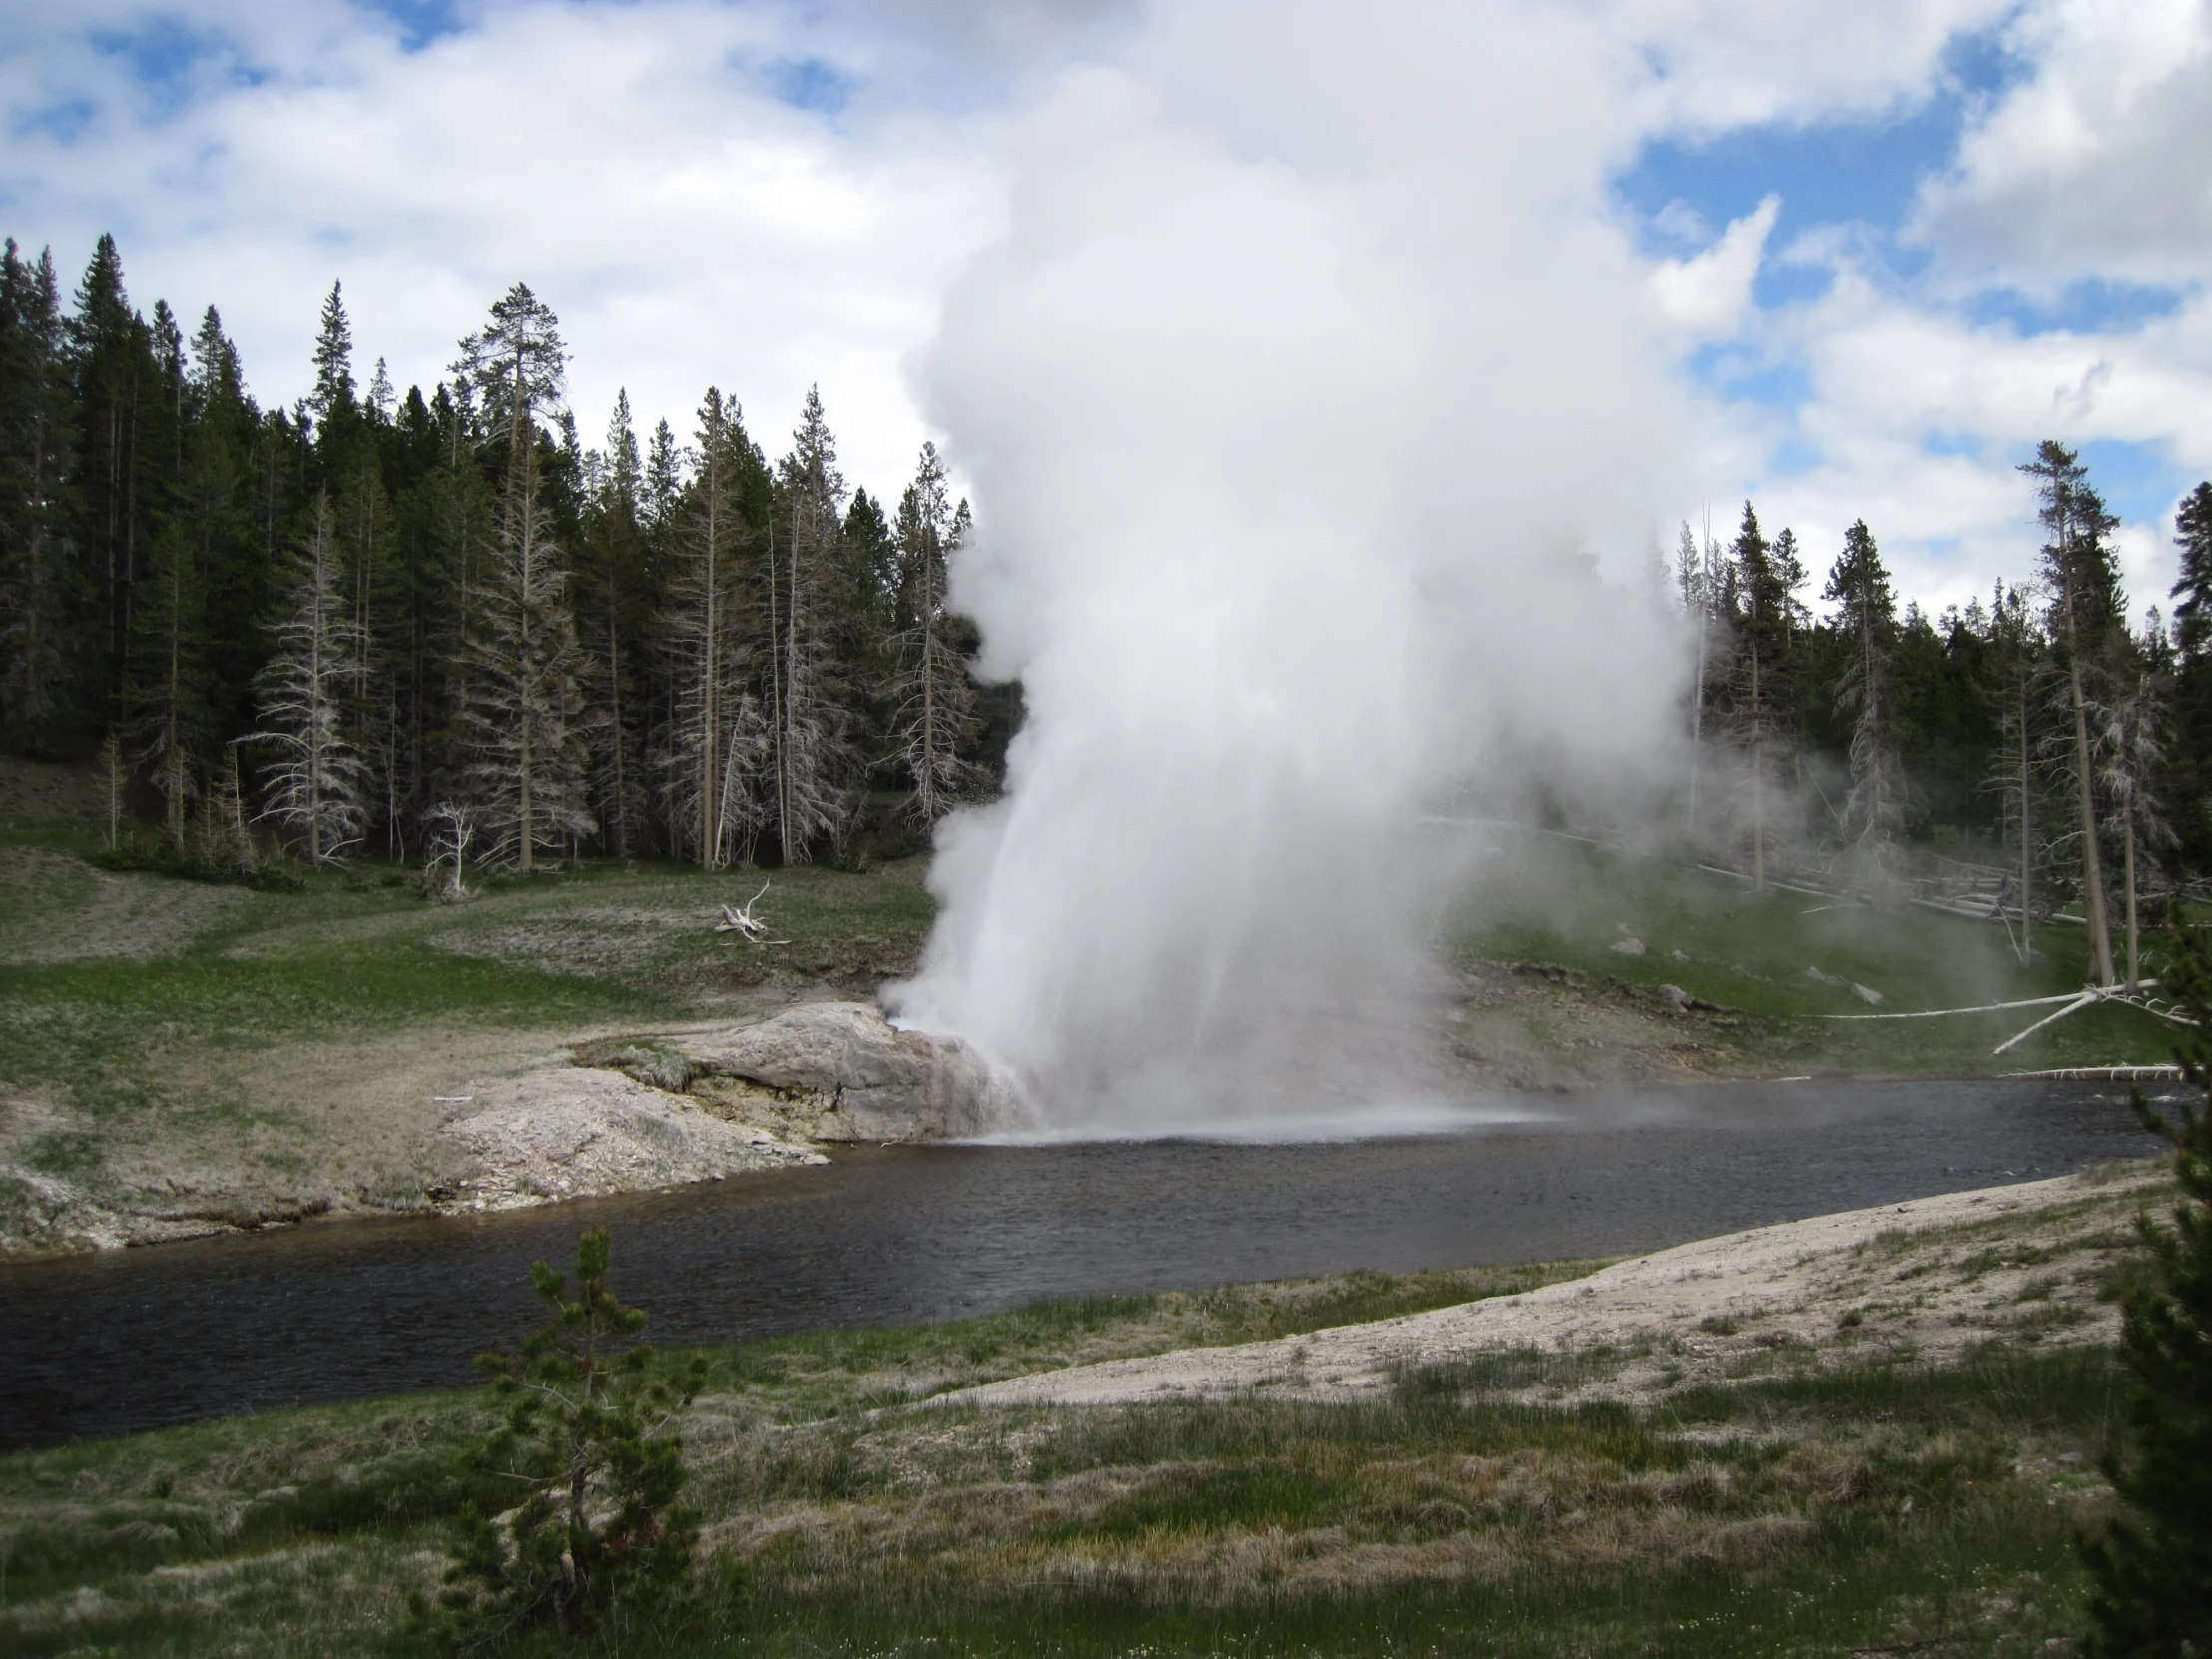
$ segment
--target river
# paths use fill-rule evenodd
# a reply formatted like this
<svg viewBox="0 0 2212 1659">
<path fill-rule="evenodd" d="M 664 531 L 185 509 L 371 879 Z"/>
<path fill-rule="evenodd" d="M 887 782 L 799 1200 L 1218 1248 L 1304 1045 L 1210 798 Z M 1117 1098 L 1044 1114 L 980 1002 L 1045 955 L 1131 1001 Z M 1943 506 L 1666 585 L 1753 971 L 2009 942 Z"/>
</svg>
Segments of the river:
<svg viewBox="0 0 2212 1659">
<path fill-rule="evenodd" d="M 927 1321 L 1000 1310 L 1045 1298 L 1177 1288 L 1370 1267 L 1394 1270 L 1631 1253 L 1808 1215 L 2058 1174 L 2157 1151 L 2113 1086 L 2018 1081 L 1728 1085 L 1640 1094 L 1526 1098 L 1430 1115 L 1434 1133 L 1273 1144 L 1200 1139 L 1015 1146 L 892 1147 L 841 1152 L 831 1163 L 671 1192 L 472 1217 L 361 1220 L 0 1268 L 0 1449 L 20 1449 L 265 1407 L 467 1382 L 476 1351 L 512 1341 L 536 1322 L 525 1270 L 533 1259 L 570 1262 L 581 1229 L 613 1228 L 617 1293 L 652 1312 L 651 1334 L 665 1345 L 728 1341 L 820 1328 Z"/>
</svg>

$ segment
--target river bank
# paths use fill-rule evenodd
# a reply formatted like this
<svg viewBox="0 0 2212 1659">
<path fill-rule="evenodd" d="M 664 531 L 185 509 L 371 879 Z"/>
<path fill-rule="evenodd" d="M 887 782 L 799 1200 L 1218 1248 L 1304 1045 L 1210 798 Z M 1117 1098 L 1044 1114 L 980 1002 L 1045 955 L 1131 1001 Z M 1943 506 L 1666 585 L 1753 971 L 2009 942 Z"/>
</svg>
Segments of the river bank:
<svg viewBox="0 0 2212 1659">
<path fill-rule="evenodd" d="M 1833 1654 L 1927 1644 L 1975 1655 L 2072 1652 L 2084 1588 L 2072 1540 L 2111 1504 L 2095 1461 L 2121 1410 L 2108 1337 L 2137 1208 L 2160 1192 L 2157 1171 L 2136 1166 L 1793 1224 L 1618 1263 L 1559 1262 L 1419 1275 L 1369 1274 L 1045 1305 L 949 1325 L 809 1335 L 709 1351 L 710 1386 L 684 1424 L 689 1498 L 703 1513 L 704 1621 L 638 1629 L 626 1652 L 853 1655 L 919 1642 L 948 1653 L 1183 1651 L 1378 1653 L 1424 1649 L 1478 1627 L 1501 1654 Z M 475 1389 L 271 1413 L 0 1458 L 0 1626 L 13 1653 L 403 1652 L 407 1596 L 435 1583 L 477 1490 L 466 1458 L 493 1413 Z"/>
</svg>

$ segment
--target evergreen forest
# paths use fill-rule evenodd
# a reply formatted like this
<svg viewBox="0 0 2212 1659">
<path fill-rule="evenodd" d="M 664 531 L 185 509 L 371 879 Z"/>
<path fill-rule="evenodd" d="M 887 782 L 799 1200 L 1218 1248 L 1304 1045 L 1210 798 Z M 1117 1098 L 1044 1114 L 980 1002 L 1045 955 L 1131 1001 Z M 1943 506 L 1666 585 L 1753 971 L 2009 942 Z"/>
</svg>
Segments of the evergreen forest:
<svg viewBox="0 0 2212 1659">
<path fill-rule="evenodd" d="M 707 866 L 846 860 L 923 833 L 950 806 L 995 790 L 1020 693 L 972 680 L 973 626 L 946 609 L 946 564 L 970 522 L 929 445 L 895 495 L 846 486 L 824 406 L 811 394 L 780 457 L 754 438 L 735 399 L 709 386 L 689 432 L 636 430 L 624 395 L 595 447 L 582 440 L 563 393 L 567 355 L 554 313 L 522 284 L 499 299 L 428 394 L 359 366 L 339 286 L 323 302 L 310 394 L 290 408 L 261 408 L 214 306 L 189 333 L 166 303 L 134 308 L 114 239 L 104 236 L 68 294 L 50 255 L 0 254 L 0 746 L 19 756 L 97 762 L 110 786 L 110 850 L 202 874 L 250 871 L 273 844 L 313 865 L 368 854 L 446 867 L 491 863 L 523 874 L 552 859 L 661 857 Z M 2045 533 L 2038 561 L 1981 601 L 1934 615 L 1896 593 L 1872 528 L 1855 523 L 1837 550 L 1810 550 L 1746 505 L 1732 540 L 1681 530 L 1666 601 L 1694 656 L 1683 835 L 1699 856 L 1751 877 L 1883 887 L 1953 864 L 1995 882 L 1991 912 L 2086 921 L 2095 971 L 2115 981 L 2147 907 L 2212 862 L 2212 483 L 2198 484 L 2177 513 L 2182 571 L 2167 614 L 2132 628 L 2107 506 L 2075 451 L 2048 441 L 2019 470 Z"/>
<path fill-rule="evenodd" d="M 810 393 L 786 453 L 772 462 L 732 398 L 709 386 L 688 435 L 662 421 L 642 441 L 620 396 L 598 448 L 583 443 L 563 398 L 566 355 L 555 314 L 520 283 L 498 300 L 433 391 L 395 391 L 380 360 L 363 380 L 339 286 L 323 302 L 311 393 L 290 409 L 260 408 L 214 306 L 189 335 L 166 303 L 133 308 L 115 240 L 104 236 L 66 300 L 50 252 L 30 260 L 9 240 L 0 269 L 0 747 L 31 758 L 98 760 L 111 786 L 110 848 L 203 874 L 250 871 L 271 842 L 317 866 L 364 852 L 444 863 L 455 886 L 464 860 L 517 871 L 583 855 L 671 857 L 707 866 L 848 858 L 859 840 L 911 840 L 954 803 L 990 789 L 1018 714 L 1018 690 L 972 683 L 973 628 L 945 610 L 945 564 L 969 523 L 929 445 L 894 504 L 845 483 L 821 399 Z"/>
</svg>

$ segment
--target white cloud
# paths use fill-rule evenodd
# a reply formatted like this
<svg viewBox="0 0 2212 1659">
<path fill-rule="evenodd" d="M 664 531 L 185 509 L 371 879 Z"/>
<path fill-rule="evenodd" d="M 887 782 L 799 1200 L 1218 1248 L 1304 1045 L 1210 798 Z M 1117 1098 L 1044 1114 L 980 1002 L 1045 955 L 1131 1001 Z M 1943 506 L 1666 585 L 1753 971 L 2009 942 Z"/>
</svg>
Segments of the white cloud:
<svg viewBox="0 0 2212 1659">
<path fill-rule="evenodd" d="M 2022 334 L 2006 322 L 1975 324 L 1957 311 L 1915 301 L 1842 262 L 1833 290 L 1822 301 L 1763 325 L 1762 343 L 1776 358 L 1802 366 L 1809 392 L 1783 432 L 1772 413 L 1739 406 L 1736 456 L 1772 522 L 1792 524 L 1823 563 L 1840 548 L 1842 531 L 1856 517 L 1868 520 L 1901 578 L 1902 591 L 1935 608 L 1988 594 L 1995 581 L 2030 575 L 2038 542 L 2029 489 L 2012 469 L 2046 436 L 2077 446 L 2108 441 L 2151 446 L 2188 473 L 2212 474 L 2212 300 L 2198 298 L 2173 315 L 2123 332 Z M 2162 604 L 2173 577 L 2168 528 L 2161 520 L 2131 523 L 2123 537 L 2135 605 Z M 1774 468 L 1761 459 L 1786 437 L 1820 457 L 1803 471 Z"/>
<path fill-rule="evenodd" d="M 1647 119 L 1652 130 L 1713 134 L 1769 123 L 1795 127 L 1843 118 L 1870 118 L 1899 110 L 1925 99 L 1943 79 L 1943 52 L 1957 36 L 1990 27 L 2012 10 L 2017 0 L 1858 0 L 1848 5 L 1776 5 L 1770 0 L 1618 0 L 1610 22 L 1646 52 L 1659 73 L 1649 95 Z"/>
<path fill-rule="evenodd" d="M 1733 222 L 1712 246 L 1694 257 L 1661 262 L 1649 278 L 1664 313 L 1694 339 L 1724 339 L 1738 332 L 1752 304 L 1754 283 L 1781 205 L 1780 197 L 1768 195 L 1754 212 Z"/>
<path fill-rule="evenodd" d="M 115 58 L 57 42 L 37 86 L 20 74 L 5 92 L 17 111 L 57 89 L 86 88 L 103 113 L 76 142 L 19 136 L 9 157 L 11 230 L 80 263 L 101 229 L 118 232 L 134 299 L 168 297 L 190 323 L 205 303 L 219 304 L 263 399 L 282 402 L 304 391 L 316 307 L 333 279 L 343 279 L 363 371 L 381 353 L 400 382 L 433 382 L 494 297 L 524 279 L 559 312 L 575 358 L 570 385 L 582 432 L 595 441 L 620 383 L 644 419 L 665 413 L 682 434 L 709 380 L 742 397 L 757 435 L 778 450 L 808 385 L 818 379 L 856 479 L 895 491 L 924 432 L 905 385 L 903 359 L 928 336 L 948 273 L 998 221 L 998 188 L 982 152 L 988 118 L 927 118 L 856 108 L 838 123 L 777 103 L 752 68 L 812 49 L 777 15 L 676 0 L 635 7 L 517 6 L 490 11 L 478 27 L 407 53 L 387 29 L 344 8 L 307 6 L 239 24 L 242 60 L 262 66 L 260 85 L 225 85 L 164 122 L 128 115 L 137 94 Z"/>
<path fill-rule="evenodd" d="M 2203 282 L 2212 251 L 2212 178 L 2202 160 L 2212 152 L 2212 7 L 2204 0 L 2049 0 L 2027 8 L 2011 33 L 2011 44 L 2034 65 L 2027 79 L 1987 107 L 1964 135 L 1955 168 L 1925 187 L 1914 230 L 1961 275 L 2040 288 L 2088 277 L 2193 285 Z"/>
</svg>

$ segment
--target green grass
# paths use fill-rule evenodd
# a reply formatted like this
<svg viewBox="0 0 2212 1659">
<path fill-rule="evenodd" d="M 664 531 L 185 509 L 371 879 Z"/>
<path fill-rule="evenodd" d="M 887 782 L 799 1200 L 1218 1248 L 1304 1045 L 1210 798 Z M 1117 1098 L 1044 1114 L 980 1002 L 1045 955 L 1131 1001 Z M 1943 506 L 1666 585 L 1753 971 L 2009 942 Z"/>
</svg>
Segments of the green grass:
<svg viewBox="0 0 2212 1659">
<path fill-rule="evenodd" d="M 2077 990 L 2088 979 L 2085 928 L 2057 923 L 2036 930 L 2034 961 L 2020 964 L 2002 927 L 1916 908 L 1876 910 L 1794 892 L 1755 893 L 1738 880 L 1562 842 L 1532 840 L 1492 877 L 1470 887 L 1447 917 L 1444 949 L 1448 961 L 1554 963 L 1593 987 L 1610 987 L 1655 1007 L 1657 987 L 1670 984 L 1721 1008 L 1721 1039 L 1751 1055 L 1825 1072 L 1952 1075 L 2169 1060 L 2173 1044 L 2168 1028 L 2137 1010 L 2114 1005 L 2074 1015 L 1999 1057 L 1990 1050 L 2050 1009 L 1908 1021 L 1837 1019 L 1832 1016 L 1976 1006 Z M 2155 973 L 2163 952 L 2146 937 L 2146 973 Z M 1854 984 L 1882 993 L 1879 1006 L 1863 1001 Z M 1641 955 L 1613 948 L 1629 938 L 1645 945 Z"/>
</svg>

